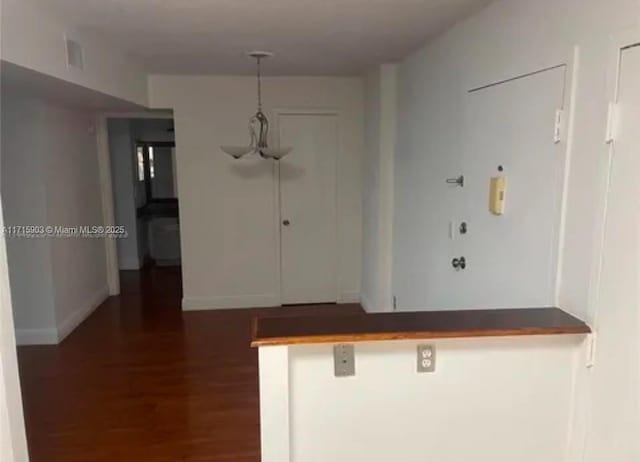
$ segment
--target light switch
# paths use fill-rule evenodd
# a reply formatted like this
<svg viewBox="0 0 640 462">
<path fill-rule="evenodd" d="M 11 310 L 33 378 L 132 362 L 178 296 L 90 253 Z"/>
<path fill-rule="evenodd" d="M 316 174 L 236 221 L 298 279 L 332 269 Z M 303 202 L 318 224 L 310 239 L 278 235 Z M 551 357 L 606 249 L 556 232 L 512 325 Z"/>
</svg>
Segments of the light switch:
<svg viewBox="0 0 640 462">
<path fill-rule="evenodd" d="M 334 346 L 334 373 L 335 377 L 347 377 L 355 375 L 355 352 L 354 345 L 350 344 L 338 344 Z"/>
</svg>

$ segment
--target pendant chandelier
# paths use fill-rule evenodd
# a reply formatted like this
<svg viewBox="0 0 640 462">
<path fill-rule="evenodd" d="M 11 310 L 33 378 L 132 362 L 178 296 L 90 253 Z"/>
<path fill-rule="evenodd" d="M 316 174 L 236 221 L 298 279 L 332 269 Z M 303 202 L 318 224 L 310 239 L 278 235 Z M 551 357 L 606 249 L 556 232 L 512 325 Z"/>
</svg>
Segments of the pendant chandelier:
<svg viewBox="0 0 640 462">
<path fill-rule="evenodd" d="M 224 152 L 236 159 L 243 157 L 250 154 L 256 154 L 265 159 L 270 159 L 279 160 L 289 153 L 292 148 L 276 148 L 268 146 L 268 141 L 269 123 L 267 117 L 262 111 L 261 67 L 261 59 L 272 57 L 272 53 L 260 51 L 254 51 L 247 54 L 256 60 L 257 70 L 257 112 L 250 118 L 249 125 L 250 144 L 242 146 L 236 146 L 226 145 L 220 147 Z"/>
</svg>

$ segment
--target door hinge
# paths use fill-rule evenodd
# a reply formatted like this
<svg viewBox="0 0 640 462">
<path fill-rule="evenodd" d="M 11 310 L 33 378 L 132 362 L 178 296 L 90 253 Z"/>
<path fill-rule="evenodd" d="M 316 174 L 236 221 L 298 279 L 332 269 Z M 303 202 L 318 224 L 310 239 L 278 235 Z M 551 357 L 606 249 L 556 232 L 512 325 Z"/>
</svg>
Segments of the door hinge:
<svg viewBox="0 0 640 462">
<path fill-rule="evenodd" d="M 397 298 L 395 295 L 392 297 L 393 309 L 395 312 L 397 309 Z"/>
<path fill-rule="evenodd" d="M 556 144 L 561 142 L 562 138 L 562 134 L 563 112 L 564 112 L 561 108 L 556 111 L 555 117 L 554 130 L 554 143 Z"/>
<path fill-rule="evenodd" d="M 588 335 L 587 342 L 587 347 L 586 368 L 594 368 L 596 360 L 597 340 L 596 332 L 592 332 L 592 333 Z"/>
<path fill-rule="evenodd" d="M 611 102 L 608 107 L 607 122 L 605 141 L 606 144 L 611 144 L 615 141 L 616 131 L 616 127 L 618 115 L 618 103 Z"/>
</svg>

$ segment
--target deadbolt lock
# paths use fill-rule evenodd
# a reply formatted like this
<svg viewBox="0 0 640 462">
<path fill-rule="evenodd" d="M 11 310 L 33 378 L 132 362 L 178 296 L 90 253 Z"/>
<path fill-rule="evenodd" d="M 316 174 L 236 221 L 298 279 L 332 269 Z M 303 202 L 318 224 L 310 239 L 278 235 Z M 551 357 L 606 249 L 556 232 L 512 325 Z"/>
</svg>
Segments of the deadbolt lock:
<svg viewBox="0 0 640 462">
<path fill-rule="evenodd" d="M 466 258 L 463 256 L 458 258 L 454 258 L 452 261 L 452 266 L 457 270 L 462 270 L 466 269 Z"/>
</svg>

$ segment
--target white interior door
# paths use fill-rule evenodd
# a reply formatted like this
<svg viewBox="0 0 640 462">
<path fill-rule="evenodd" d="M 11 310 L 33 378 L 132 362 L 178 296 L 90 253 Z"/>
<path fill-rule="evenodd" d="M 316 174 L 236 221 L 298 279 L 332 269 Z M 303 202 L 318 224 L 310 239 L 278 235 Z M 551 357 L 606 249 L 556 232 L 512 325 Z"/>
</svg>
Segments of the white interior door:
<svg viewBox="0 0 640 462">
<path fill-rule="evenodd" d="M 293 147 L 292 152 L 280 162 L 281 269 L 282 304 L 337 302 L 337 249 L 336 158 L 339 147 L 338 132 L 338 116 L 331 114 L 279 114 L 280 145 Z"/>
<path fill-rule="evenodd" d="M 467 144 L 463 165 L 465 185 L 456 191 L 459 206 L 455 223 L 455 237 L 451 258 L 465 257 L 467 268 L 458 271 L 449 264 L 451 307 L 472 308 L 528 307 L 547 306 L 554 304 L 561 211 L 565 145 L 555 140 L 556 112 L 563 107 L 565 80 L 565 66 L 549 70 L 470 92 L 467 97 Z M 490 178 L 504 174 L 507 181 L 505 215 L 497 216 L 489 211 Z M 467 223 L 467 234 L 459 234 L 459 222 Z"/>
<path fill-rule="evenodd" d="M 640 94 L 640 45 L 622 51 L 619 83 L 618 106 L 618 122 L 613 149 L 607 207 L 603 253 L 595 327 L 597 334 L 597 354 L 594 370 L 594 402 L 592 435 L 598 435 L 589 439 L 588 461 L 612 460 L 629 462 L 640 460 L 640 353 L 640 229 L 639 225 L 640 209 Z"/>
</svg>

